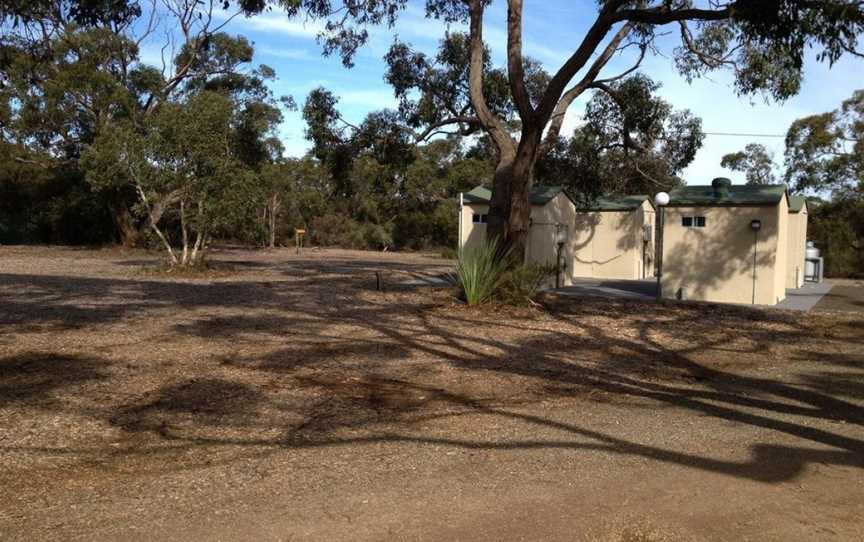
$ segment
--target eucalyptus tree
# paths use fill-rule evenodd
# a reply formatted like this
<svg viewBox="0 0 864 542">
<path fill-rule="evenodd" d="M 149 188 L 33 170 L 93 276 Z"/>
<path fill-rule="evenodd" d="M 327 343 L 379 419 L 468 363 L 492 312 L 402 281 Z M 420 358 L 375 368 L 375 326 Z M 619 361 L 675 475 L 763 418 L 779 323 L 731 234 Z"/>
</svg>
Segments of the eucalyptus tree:
<svg viewBox="0 0 864 542">
<path fill-rule="evenodd" d="M 864 89 L 856 91 L 835 110 L 802 118 L 794 121 L 787 132 L 785 158 L 786 173 L 785 177 L 790 186 L 797 190 L 829 191 L 840 197 L 851 195 L 859 199 L 864 198 Z"/>
<path fill-rule="evenodd" d="M 130 182 L 137 195 L 139 206 L 146 215 L 148 226 L 160 241 L 171 264 L 183 266 L 198 264 L 202 260 L 213 232 L 237 215 L 244 216 L 242 209 L 252 209 L 258 202 L 250 197 L 257 182 L 256 175 L 239 160 L 235 143 L 236 107 L 230 99 L 213 91 L 204 91 L 193 95 L 184 102 L 163 104 L 143 128 L 127 121 L 114 124 L 110 130 L 103 131 L 85 152 L 83 161 L 89 179 L 94 185 L 107 187 Z M 173 213 L 179 223 L 179 239 L 173 239 L 164 227 L 163 220 L 168 213 Z"/>
<path fill-rule="evenodd" d="M 223 92 L 247 110 L 247 125 L 253 130 L 279 116 L 269 105 L 265 108 L 266 81 L 274 77 L 271 68 L 252 65 L 254 49 L 248 39 L 223 32 L 232 16 L 223 17 L 219 11 L 224 3 L 214 0 L 172 0 L 89 2 L 38 0 L 32 3 L 0 2 L 0 99 L 4 120 L 0 129 L 2 141 L 21 151 L 12 159 L 35 162 L 46 168 L 76 169 L 83 150 L 94 143 L 105 127 L 128 120 L 141 128 L 163 105 L 205 90 Z M 135 192 L 122 185 L 99 192 L 110 206 L 119 238 L 125 244 L 134 244 L 139 236 L 139 224 L 129 209 L 136 198 Z M 141 60 L 141 51 L 145 42 L 158 48 L 162 57 L 150 65 Z M 261 149 L 250 149 L 249 158 L 261 154 Z"/>
<path fill-rule="evenodd" d="M 747 184 L 776 184 L 778 181 L 775 171 L 774 155 L 763 144 L 755 143 L 749 143 L 743 150 L 723 155 L 720 166 L 745 174 Z"/>
<path fill-rule="evenodd" d="M 427 126 L 435 131 L 436 126 L 455 126 L 464 131 L 482 129 L 495 145 L 497 161 L 489 219 L 489 232 L 509 244 L 524 246 L 530 222 L 529 194 L 537 162 L 558 139 L 567 109 L 584 92 L 594 89 L 615 95 L 613 84 L 633 72 L 655 48 L 658 36 L 670 25 L 678 35 L 680 44 L 675 50 L 675 65 L 685 78 L 692 79 L 714 70 L 727 69 L 734 75 L 736 91 L 743 93 L 763 92 L 782 101 L 800 89 L 805 50 L 816 49 L 819 60 L 834 62 L 846 53 L 860 54 L 857 39 L 864 27 L 864 6 L 858 0 L 714 0 L 696 3 L 689 0 L 600 0 L 593 11 L 578 10 L 581 16 L 591 12 L 591 21 L 572 46 L 566 46 L 567 60 L 537 89 L 533 91 L 531 62 L 523 56 L 523 0 L 507 0 L 506 84 L 518 124 L 517 131 L 490 89 L 483 31 L 484 15 L 492 0 L 426 0 L 426 16 L 450 23 L 465 23 L 468 27 L 467 55 L 459 62 L 467 83 L 450 84 L 454 79 L 443 77 L 443 92 L 436 94 L 442 114 Z M 321 37 L 325 53 L 340 53 L 348 66 L 359 47 L 368 39 L 367 27 L 372 24 L 394 24 L 408 0 L 284 0 L 280 3 L 291 16 L 303 11 L 328 20 Z M 635 49 L 632 66 L 619 72 L 609 72 L 611 60 L 630 51 Z M 258 12 L 266 6 L 265 0 L 247 0 L 241 3 L 248 12 Z M 463 108 L 466 94 L 471 107 Z M 432 73 L 423 77 L 432 82 Z"/>
<path fill-rule="evenodd" d="M 761 144 L 749 143 L 740 151 L 728 154 L 722 158 L 721 165 L 745 173 L 748 184 L 763 184 L 784 181 L 794 192 L 829 193 L 840 200 L 846 197 L 861 198 L 864 193 L 864 90 L 857 90 L 835 110 L 807 116 L 794 121 L 786 131 L 783 172 L 775 173 L 780 167 L 775 161 L 773 154 Z"/>
<path fill-rule="evenodd" d="M 637 74 L 609 84 L 613 94 L 596 90 L 586 105 L 583 117 L 584 123 L 576 129 L 570 138 L 561 138 L 538 160 L 536 176 L 548 184 L 564 184 L 570 189 L 570 193 L 588 200 L 600 194 L 618 194 L 651 193 L 660 189 L 668 190 L 681 183 L 680 172 L 692 162 L 704 139 L 700 119 L 687 110 L 676 110 L 667 102 L 656 95 L 660 85 L 644 75 Z"/>
</svg>

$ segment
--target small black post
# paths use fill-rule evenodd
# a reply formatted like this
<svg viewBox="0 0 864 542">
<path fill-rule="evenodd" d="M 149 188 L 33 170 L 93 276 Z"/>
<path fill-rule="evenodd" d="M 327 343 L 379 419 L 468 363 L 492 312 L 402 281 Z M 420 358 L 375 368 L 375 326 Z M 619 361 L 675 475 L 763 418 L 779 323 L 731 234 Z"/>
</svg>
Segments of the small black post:
<svg viewBox="0 0 864 542">
<path fill-rule="evenodd" d="M 560 288 L 561 264 L 561 252 L 563 248 L 564 243 L 560 242 L 557 245 L 558 251 L 557 249 L 556 268 L 556 286 L 555 284 L 556 289 Z"/>
<path fill-rule="evenodd" d="M 380 272 L 376 271 L 375 273 L 376 279 L 376 290 L 378 291 L 382 291 L 382 286 Z"/>
</svg>

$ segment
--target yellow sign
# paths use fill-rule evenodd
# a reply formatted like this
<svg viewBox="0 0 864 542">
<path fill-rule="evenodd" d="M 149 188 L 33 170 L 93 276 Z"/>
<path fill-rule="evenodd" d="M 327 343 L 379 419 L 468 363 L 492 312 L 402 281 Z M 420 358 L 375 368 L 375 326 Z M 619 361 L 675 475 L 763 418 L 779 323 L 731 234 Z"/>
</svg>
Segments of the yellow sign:
<svg viewBox="0 0 864 542">
<path fill-rule="evenodd" d="M 295 232 L 298 235 L 304 235 L 306 232 L 306 230 L 304 229 L 296 229 Z"/>
</svg>

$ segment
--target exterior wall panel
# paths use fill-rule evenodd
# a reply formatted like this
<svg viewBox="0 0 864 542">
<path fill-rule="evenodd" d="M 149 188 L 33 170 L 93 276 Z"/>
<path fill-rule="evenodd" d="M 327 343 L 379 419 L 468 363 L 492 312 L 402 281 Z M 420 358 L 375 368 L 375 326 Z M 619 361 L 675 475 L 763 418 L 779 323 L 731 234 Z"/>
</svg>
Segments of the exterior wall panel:
<svg viewBox="0 0 864 542">
<path fill-rule="evenodd" d="M 806 242 L 807 238 L 808 216 L 806 205 L 799 213 L 789 213 L 788 257 L 788 263 L 786 278 L 786 287 L 790 289 L 801 288 L 804 284 L 804 274 Z"/>
<path fill-rule="evenodd" d="M 783 297 L 777 284 L 782 276 L 781 286 L 785 285 L 785 250 L 778 256 L 778 243 L 780 239 L 786 244 L 785 223 L 780 217 L 780 206 L 753 206 L 669 207 L 665 209 L 663 240 L 662 291 L 664 297 L 674 298 L 682 294 L 686 299 L 749 304 L 755 299 L 756 304 L 774 305 Z M 682 226 L 682 217 L 705 217 L 706 224 L 704 228 Z M 762 226 L 757 235 L 749 226 L 753 219 L 761 220 Z"/>
</svg>

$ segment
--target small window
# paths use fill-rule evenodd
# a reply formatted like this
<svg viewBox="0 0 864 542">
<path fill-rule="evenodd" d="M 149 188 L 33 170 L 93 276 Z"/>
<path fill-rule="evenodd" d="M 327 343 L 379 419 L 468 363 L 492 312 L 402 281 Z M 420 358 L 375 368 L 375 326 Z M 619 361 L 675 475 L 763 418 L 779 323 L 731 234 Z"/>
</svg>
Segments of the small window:
<svg viewBox="0 0 864 542">
<path fill-rule="evenodd" d="M 682 217 L 682 227 L 689 228 L 695 227 L 698 228 L 704 228 L 706 225 L 706 218 L 703 216 L 696 216 L 692 217 Z"/>
<path fill-rule="evenodd" d="M 488 221 L 488 215 L 484 214 L 480 214 L 474 213 L 472 216 L 472 222 L 475 223 L 479 223 L 486 224 Z"/>
</svg>

